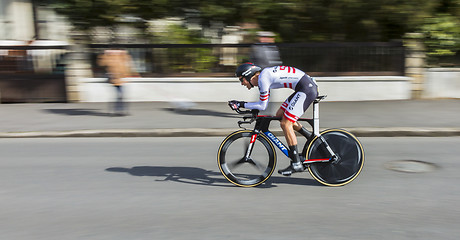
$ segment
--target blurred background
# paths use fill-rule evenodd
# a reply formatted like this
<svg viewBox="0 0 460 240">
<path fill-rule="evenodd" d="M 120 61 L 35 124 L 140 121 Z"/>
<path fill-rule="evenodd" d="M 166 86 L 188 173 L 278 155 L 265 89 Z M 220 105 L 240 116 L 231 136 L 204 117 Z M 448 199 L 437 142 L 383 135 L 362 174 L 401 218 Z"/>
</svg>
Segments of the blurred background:
<svg viewBox="0 0 460 240">
<path fill-rule="evenodd" d="M 282 64 L 298 67 L 317 79 L 321 88 L 338 96 L 335 100 L 362 100 L 353 98 L 354 94 L 340 96 L 340 91 L 345 88 L 365 90 L 375 96 L 382 94 L 388 97 L 368 97 L 363 100 L 441 98 L 460 98 L 460 0 L 409 0 L 405 1 L 387 0 L 368 1 L 364 0 L 293 0 L 285 1 L 263 0 L 241 1 L 116 0 L 0 0 L 0 102 L 5 103 L 42 102 L 101 102 L 110 100 L 110 92 L 104 79 L 105 69 L 97 64 L 98 56 L 108 49 L 125 49 L 132 58 L 132 66 L 139 75 L 128 83 L 127 101 L 166 101 L 175 97 L 163 89 L 175 88 L 180 92 L 179 84 L 186 89 L 180 95 L 193 101 L 227 100 L 229 96 L 213 97 L 214 92 L 224 92 L 232 84 L 238 87 L 232 79 L 235 67 L 242 62 L 251 60 L 252 46 L 257 42 L 261 32 L 267 33 L 275 40 L 271 43 L 265 43 L 277 47 Z M 194 86 L 206 92 L 199 92 L 200 97 L 187 95 Z M 156 98 L 142 97 L 153 94 Z"/>
</svg>

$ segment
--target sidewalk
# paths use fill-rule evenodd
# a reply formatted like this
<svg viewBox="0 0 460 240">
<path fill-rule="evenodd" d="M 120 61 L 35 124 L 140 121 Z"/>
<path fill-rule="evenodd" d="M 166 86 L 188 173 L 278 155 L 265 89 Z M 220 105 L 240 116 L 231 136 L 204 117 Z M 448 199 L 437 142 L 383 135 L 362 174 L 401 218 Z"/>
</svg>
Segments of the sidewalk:
<svg viewBox="0 0 460 240">
<path fill-rule="evenodd" d="M 141 137 L 206 136 L 223 136 L 238 129 L 237 122 L 241 117 L 229 109 L 226 103 L 197 103 L 188 110 L 175 109 L 171 103 L 161 102 L 138 102 L 129 104 L 129 116 L 116 117 L 109 115 L 109 103 L 101 103 L 5 104 L 0 104 L 0 138 L 35 137 Z M 358 136 L 460 136 L 460 99 L 445 99 L 441 100 L 374 101 L 354 102 L 324 102 L 320 104 L 321 129 L 330 128 L 344 128 L 354 133 Z M 279 125 L 274 121 L 272 128 L 274 132 L 281 132 Z M 311 118 L 311 108 L 303 117 Z M 273 103 L 276 109 L 280 103 Z M 261 114 L 272 114 L 266 111 Z"/>
</svg>

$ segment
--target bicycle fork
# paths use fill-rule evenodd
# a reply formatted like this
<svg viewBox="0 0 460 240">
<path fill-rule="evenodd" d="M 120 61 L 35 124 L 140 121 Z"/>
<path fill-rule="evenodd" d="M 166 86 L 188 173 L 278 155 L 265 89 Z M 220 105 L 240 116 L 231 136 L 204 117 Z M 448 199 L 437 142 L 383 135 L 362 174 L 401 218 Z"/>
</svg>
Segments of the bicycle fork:
<svg viewBox="0 0 460 240">
<path fill-rule="evenodd" d="M 252 152 L 255 142 L 259 133 L 258 132 L 254 132 L 251 137 L 251 139 L 245 154 L 244 158 L 247 162 L 250 158 L 250 156 Z"/>
</svg>

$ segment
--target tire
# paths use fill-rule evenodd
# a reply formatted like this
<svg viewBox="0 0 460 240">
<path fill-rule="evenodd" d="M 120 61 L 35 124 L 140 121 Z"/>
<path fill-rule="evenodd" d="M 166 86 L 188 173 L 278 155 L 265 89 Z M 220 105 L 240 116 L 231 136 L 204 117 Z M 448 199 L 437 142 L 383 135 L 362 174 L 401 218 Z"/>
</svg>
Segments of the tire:
<svg viewBox="0 0 460 240">
<path fill-rule="evenodd" d="M 336 162 L 315 163 L 309 164 L 308 169 L 313 178 L 322 184 L 329 186 L 342 186 L 351 182 L 359 175 L 364 165 L 364 151 L 362 146 L 358 139 L 353 134 L 341 129 L 329 129 L 319 133 L 326 141 L 339 158 Z M 325 147 L 320 138 L 316 137 L 310 143 L 306 152 L 307 159 L 330 158 L 330 154 Z"/>
<path fill-rule="evenodd" d="M 242 130 L 230 134 L 220 145 L 217 158 L 219 168 L 224 177 L 230 182 L 238 186 L 245 187 L 252 187 L 260 185 L 270 177 L 275 169 L 276 165 L 276 153 L 274 147 L 266 136 L 262 133 L 258 134 L 251 153 L 249 159 L 243 159 L 247 150 L 254 131 L 248 130 Z"/>
</svg>

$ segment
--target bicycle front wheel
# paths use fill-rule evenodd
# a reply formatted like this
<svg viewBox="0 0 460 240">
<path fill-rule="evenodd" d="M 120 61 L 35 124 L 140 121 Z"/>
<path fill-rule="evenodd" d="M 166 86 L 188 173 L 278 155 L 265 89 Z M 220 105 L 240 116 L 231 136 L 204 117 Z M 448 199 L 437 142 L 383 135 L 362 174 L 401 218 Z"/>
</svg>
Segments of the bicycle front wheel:
<svg viewBox="0 0 460 240">
<path fill-rule="evenodd" d="M 334 161 L 315 163 L 310 164 L 308 168 L 313 178 L 324 185 L 331 186 L 342 186 L 351 182 L 358 176 L 362 169 L 364 164 L 364 151 L 362 145 L 354 135 L 342 129 L 330 129 L 324 131 L 320 134 L 325 140 L 331 148 L 333 152 L 337 155 L 338 159 Z M 321 138 L 315 137 L 309 146 L 306 155 L 308 159 L 319 159 L 330 158 L 331 156 Z"/>
<path fill-rule="evenodd" d="M 246 157 L 254 132 L 249 130 L 242 130 L 230 134 L 221 144 L 218 151 L 218 165 L 221 172 L 228 181 L 238 186 L 245 187 L 253 187 L 261 184 L 267 180 L 272 174 L 276 165 L 276 153 L 274 148 L 265 135 L 261 134 L 257 134 L 255 141 L 252 146 L 252 149 L 249 150 L 250 154 Z"/>
</svg>

